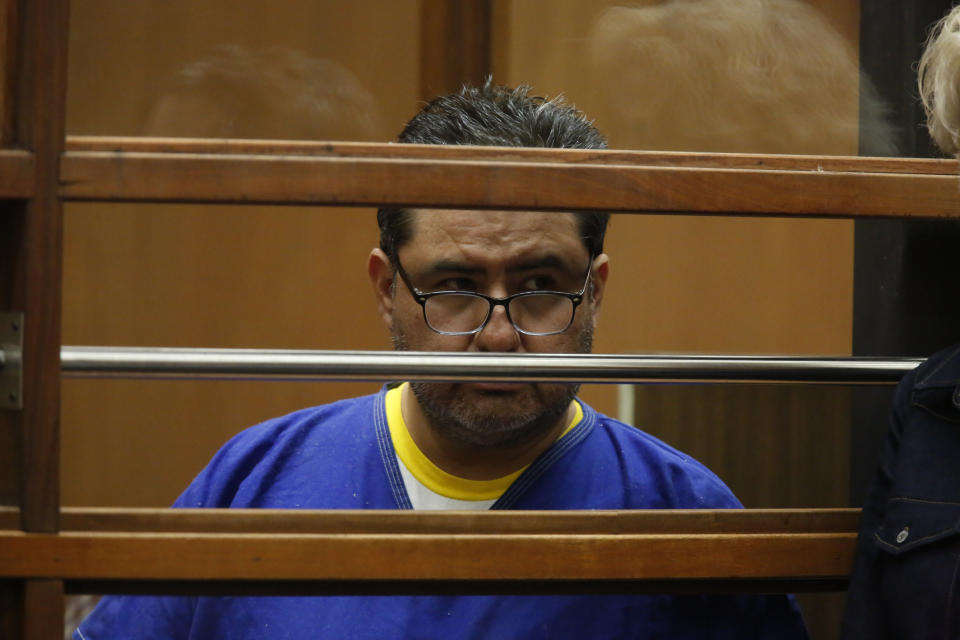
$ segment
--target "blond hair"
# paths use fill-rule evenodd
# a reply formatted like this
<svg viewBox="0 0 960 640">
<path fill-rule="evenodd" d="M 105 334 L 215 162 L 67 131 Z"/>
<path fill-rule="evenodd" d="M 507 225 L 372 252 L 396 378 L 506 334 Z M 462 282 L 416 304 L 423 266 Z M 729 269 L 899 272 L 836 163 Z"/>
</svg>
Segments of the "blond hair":
<svg viewBox="0 0 960 640">
<path fill-rule="evenodd" d="M 928 38 L 918 67 L 918 83 L 920 95 L 927 117 L 927 127 L 934 142 L 946 153 L 957 155 L 960 150 L 960 6 L 954 8 L 934 26 Z"/>
</svg>

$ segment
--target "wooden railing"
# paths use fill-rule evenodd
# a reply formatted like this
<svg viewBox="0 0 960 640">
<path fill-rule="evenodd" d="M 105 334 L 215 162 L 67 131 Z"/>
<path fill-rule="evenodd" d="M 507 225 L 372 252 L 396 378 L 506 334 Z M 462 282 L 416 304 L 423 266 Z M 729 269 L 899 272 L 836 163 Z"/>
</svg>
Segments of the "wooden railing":
<svg viewBox="0 0 960 640">
<path fill-rule="evenodd" d="M 27 374 L 27 409 L 15 420 L 23 434 L 23 450 L 7 456 L 20 472 L 21 510 L 9 509 L 0 516 L 0 600 L 18 621 L 18 634 L 38 611 L 54 611 L 64 592 L 386 593 L 391 592 L 570 592 L 729 590 L 786 591 L 842 589 L 850 566 L 856 530 L 857 511 L 602 512 L 479 514 L 114 511 L 59 509 L 56 488 L 57 438 L 47 403 L 55 407 L 59 367 L 50 364 L 57 314 L 43 315 L 50 304 L 59 309 L 59 280 L 46 283 L 59 265 L 59 245 L 45 241 L 59 228 L 56 220 L 16 236 L 40 260 L 20 287 L 33 288 L 38 301 L 25 306 L 35 344 L 25 351 Z M 619 211 L 795 216 L 960 217 L 954 161 L 425 147 L 392 145 L 70 138 L 61 157 L 54 199 L 260 203 L 363 204 L 558 209 L 592 208 Z M 0 153 L 0 196 L 33 202 L 44 185 L 35 181 L 36 153 L 14 150 Z M 16 220 L 60 216 L 57 207 L 37 205 Z"/>
<path fill-rule="evenodd" d="M 346 593 L 581 593 L 839 590 L 843 588 L 851 565 L 859 513 L 856 509 L 536 512 L 452 512 L 102 509 L 62 509 L 59 534 L 33 534 L 15 530 L 17 510 L 0 510 L 0 579 L 64 579 L 68 592 L 117 593 L 341 594 Z"/>
<path fill-rule="evenodd" d="M 291 143 L 243 141 L 101 138 L 70 138 L 61 163 L 60 196 L 67 200 L 369 205 L 554 210 L 586 209 L 641 213 L 680 213 L 822 217 L 960 217 L 956 161 L 720 154 L 677 154 L 637 152 L 483 148 L 355 143 Z"/>
</svg>

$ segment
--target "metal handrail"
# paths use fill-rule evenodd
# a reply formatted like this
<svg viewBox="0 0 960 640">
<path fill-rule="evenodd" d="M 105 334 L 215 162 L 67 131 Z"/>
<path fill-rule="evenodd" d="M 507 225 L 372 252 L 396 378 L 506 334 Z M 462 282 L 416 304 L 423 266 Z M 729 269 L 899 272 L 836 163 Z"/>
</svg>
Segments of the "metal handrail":
<svg viewBox="0 0 960 640">
<path fill-rule="evenodd" d="M 564 381 L 622 383 L 662 381 L 835 383 L 893 383 L 922 361 L 916 358 L 814 357 L 695 355 L 547 354 L 289 350 L 67 346 L 61 348 L 62 371 L 68 376 L 242 379 L 273 378 L 308 380 L 493 380 Z"/>
</svg>

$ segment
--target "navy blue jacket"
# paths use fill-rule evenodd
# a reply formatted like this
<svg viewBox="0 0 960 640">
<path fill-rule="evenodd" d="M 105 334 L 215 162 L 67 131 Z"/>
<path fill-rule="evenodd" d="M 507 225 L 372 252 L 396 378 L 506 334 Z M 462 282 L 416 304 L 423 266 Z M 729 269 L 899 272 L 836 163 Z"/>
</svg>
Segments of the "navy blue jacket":
<svg viewBox="0 0 960 640">
<path fill-rule="evenodd" d="M 890 427 L 880 465 L 864 507 L 859 540 L 843 624 L 844 639 L 960 639 L 960 344 L 938 353 L 903 378 L 897 390 Z"/>
</svg>

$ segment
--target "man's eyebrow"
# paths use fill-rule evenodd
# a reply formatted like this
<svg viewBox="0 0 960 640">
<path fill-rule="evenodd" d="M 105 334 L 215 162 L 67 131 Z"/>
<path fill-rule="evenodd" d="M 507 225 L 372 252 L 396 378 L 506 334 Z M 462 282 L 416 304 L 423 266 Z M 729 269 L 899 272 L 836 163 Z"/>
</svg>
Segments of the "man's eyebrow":
<svg viewBox="0 0 960 640">
<path fill-rule="evenodd" d="M 475 274 L 484 272 L 483 268 L 478 266 L 465 263 L 450 259 L 443 259 L 430 263 L 422 272 L 453 272 L 471 274 Z"/>
<path fill-rule="evenodd" d="M 542 256 L 524 260 L 508 267 L 508 271 L 513 272 L 520 272 L 546 268 L 553 269 L 559 269 L 567 271 L 572 270 L 570 265 L 565 261 L 555 254 L 549 254 Z"/>
<path fill-rule="evenodd" d="M 507 272 L 515 273 L 547 268 L 552 269 L 559 269 L 572 272 L 572 267 L 564 260 L 555 254 L 547 254 L 547 255 L 523 259 L 519 262 L 507 266 Z M 423 271 L 424 273 L 431 272 L 452 272 L 468 274 L 481 274 L 486 272 L 486 268 L 452 259 L 440 259 L 429 264 Z"/>
</svg>

